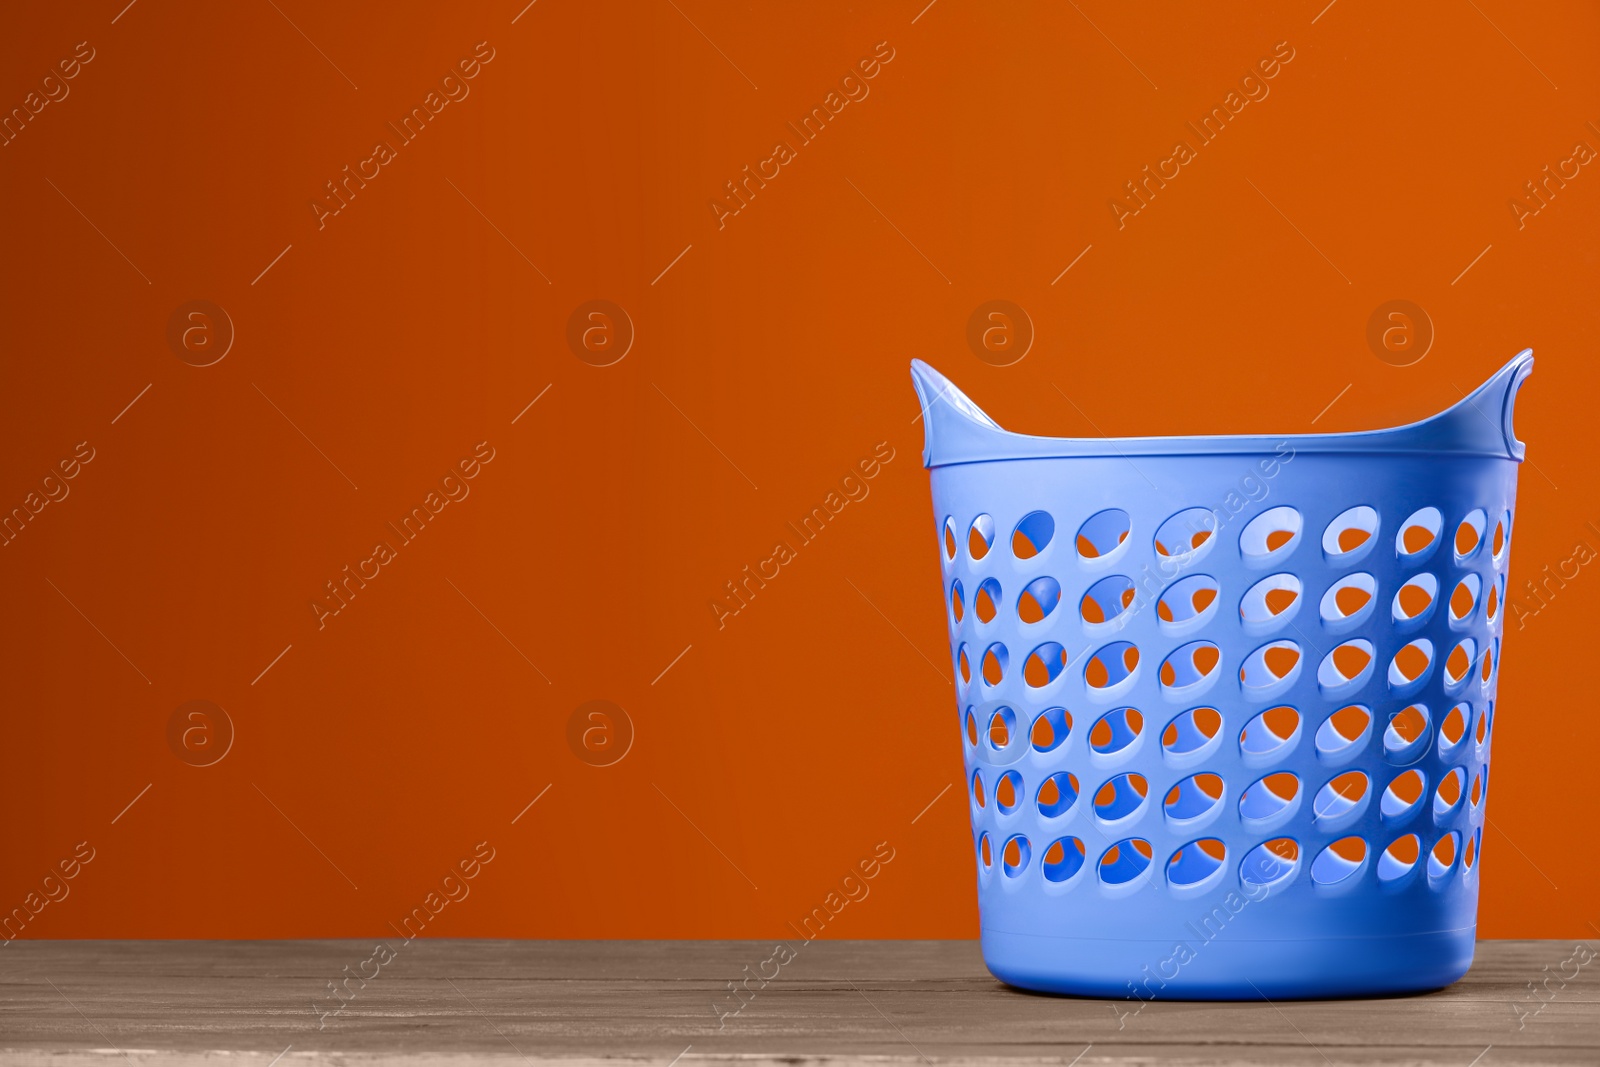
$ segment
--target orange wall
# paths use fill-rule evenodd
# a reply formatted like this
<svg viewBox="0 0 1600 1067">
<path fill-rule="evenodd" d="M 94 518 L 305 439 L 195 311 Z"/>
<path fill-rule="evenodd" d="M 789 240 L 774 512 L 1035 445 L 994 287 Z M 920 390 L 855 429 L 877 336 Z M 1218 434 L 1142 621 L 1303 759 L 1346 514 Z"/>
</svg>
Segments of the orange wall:
<svg viewBox="0 0 1600 1067">
<path fill-rule="evenodd" d="M 1347 0 L 1170 12 L 1159 5 L 840 4 L 562 3 L 418 4 L 372 16 L 299 0 L 225 6 L 101 0 L 12 14 L 0 42 L 0 106 L 62 89 L 0 151 L 5 257 L 0 504 L 18 507 L 82 441 L 93 455 L 0 553 L 6 714 L 0 907 L 19 906 L 82 841 L 93 857 L 23 932 L 38 937 L 258 937 L 383 935 L 463 861 L 477 874 L 428 934 L 517 937 L 775 937 L 879 851 L 871 896 L 840 914 L 830 937 L 973 936 L 977 913 L 960 770 L 927 485 L 907 360 L 930 359 L 1010 428 L 1063 435 L 1338 430 L 1384 426 L 1439 411 L 1526 345 L 1540 361 L 1517 412 L 1532 463 L 1523 468 L 1512 586 L 1600 541 L 1593 443 L 1600 169 L 1586 164 L 1534 215 L 1508 206 L 1544 168 L 1600 147 L 1600 12 L 1591 4 L 1394 6 Z M 1589 937 L 1600 867 L 1575 835 L 1594 799 L 1582 761 L 1600 742 L 1584 671 L 1593 658 L 1600 580 L 1587 566 L 1548 602 L 1509 617 L 1480 931 L 1487 936 Z M 1109 203 L 1280 44 L 1294 56 L 1226 129 L 1123 226 Z M 885 457 L 869 490 L 737 615 L 719 620 L 710 603 L 876 449 Z M 1026 359 L 996 368 L 968 350 L 967 318 L 993 298 L 1023 307 L 1037 335 Z M 1425 359 L 1399 368 L 1368 350 L 1368 316 L 1392 298 L 1425 308 L 1437 334 Z M 597 298 L 624 308 L 636 335 L 620 362 L 594 367 L 568 347 L 568 317 Z M 597 699 L 625 708 L 632 744 L 612 766 L 589 765 L 579 707 Z M 389 129 L 481 43 L 489 55 L 411 144 Z M 888 57 L 813 144 L 788 130 L 874 51 Z M 720 218 L 709 202 L 784 139 L 795 153 L 740 212 Z M 335 215 L 310 204 L 383 138 L 395 153 Z M 236 336 L 220 360 L 221 323 L 169 342 L 169 319 L 193 299 L 223 308 Z M 310 607 L 345 565 L 378 571 L 335 616 Z M 459 495 L 408 545 L 385 526 L 446 489 Z M 83 40 L 94 55 L 69 82 L 41 82 Z M 195 699 L 223 708 L 233 737 L 217 719 L 181 720 Z M 478 449 L 474 479 L 442 481 Z M 386 539 L 395 558 L 363 565 Z"/>
</svg>

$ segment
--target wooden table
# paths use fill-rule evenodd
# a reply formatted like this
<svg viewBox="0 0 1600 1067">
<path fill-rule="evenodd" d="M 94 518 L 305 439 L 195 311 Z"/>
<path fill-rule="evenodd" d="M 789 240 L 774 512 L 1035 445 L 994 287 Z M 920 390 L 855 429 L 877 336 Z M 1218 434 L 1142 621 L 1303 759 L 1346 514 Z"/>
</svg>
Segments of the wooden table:
<svg viewBox="0 0 1600 1067">
<path fill-rule="evenodd" d="M 1059 1064 L 1433 1064 L 1474 1067 L 1514 1064 L 1600 1064 L 1600 958 L 1575 967 L 1572 942 L 1484 942 L 1471 974 L 1449 990 L 1421 996 L 1327 1002 L 1229 1004 L 1153 1003 L 1130 1015 L 1130 1004 L 1035 995 L 1007 989 L 986 973 L 974 942 L 817 942 L 799 946 L 794 959 L 778 968 L 769 942 L 561 942 L 417 940 L 375 956 L 373 942 L 12 942 L 0 950 L 0 1062 L 62 1066 L 207 1062 L 212 1067 L 301 1067 L 308 1064 L 459 1064 L 484 1060 L 554 1064 L 630 1063 L 700 1067 L 707 1059 L 744 1067 L 802 1063 L 1046 1061 Z M 727 983 L 745 977 L 746 969 L 779 975 L 737 1006 Z M 347 1001 L 332 1000 L 328 984 L 349 974 Z M 1539 1001 L 1527 985 L 1549 979 Z"/>
</svg>

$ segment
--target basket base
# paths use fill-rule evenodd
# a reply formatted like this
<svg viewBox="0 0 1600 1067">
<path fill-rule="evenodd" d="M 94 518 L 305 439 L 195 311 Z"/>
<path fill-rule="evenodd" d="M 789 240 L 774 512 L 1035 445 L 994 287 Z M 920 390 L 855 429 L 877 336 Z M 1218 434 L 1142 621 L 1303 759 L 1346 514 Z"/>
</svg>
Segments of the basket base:
<svg viewBox="0 0 1600 1067">
<path fill-rule="evenodd" d="M 1180 945 L 1168 940 L 1119 940 L 1022 934 L 983 929 L 981 941 L 986 967 L 1002 982 L 1028 990 L 1131 1001 L 1130 1011 L 1149 1000 L 1278 1000 L 1372 996 L 1424 992 L 1448 986 L 1466 974 L 1474 957 L 1476 926 L 1454 930 L 1390 937 L 1224 941 Z"/>
</svg>

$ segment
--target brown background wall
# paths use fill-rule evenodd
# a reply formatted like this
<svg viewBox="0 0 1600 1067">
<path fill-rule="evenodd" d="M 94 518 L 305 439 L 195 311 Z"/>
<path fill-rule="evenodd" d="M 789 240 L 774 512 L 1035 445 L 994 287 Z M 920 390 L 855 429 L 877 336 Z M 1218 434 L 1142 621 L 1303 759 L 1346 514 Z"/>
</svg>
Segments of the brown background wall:
<svg viewBox="0 0 1600 1067">
<path fill-rule="evenodd" d="M 1540 361 L 1517 414 L 1532 462 L 1523 468 L 1480 930 L 1487 936 L 1590 936 L 1600 868 L 1581 837 L 1600 731 L 1589 697 L 1600 583 L 1583 565 L 1540 606 L 1522 582 L 1600 545 L 1593 450 L 1600 174 L 1576 159 L 1600 148 L 1600 11 L 1593 5 L 1302 3 L 1171 10 L 1162 5 L 722 4 L 698 0 L 329 6 L 295 0 L 229 5 L 114 0 L 12 12 L 0 43 L 0 106 L 25 108 L 0 151 L 5 260 L 0 492 L 6 510 L 56 493 L 0 551 L 6 720 L 0 907 L 20 906 L 82 841 L 94 857 L 23 932 L 31 937 L 379 936 L 476 852 L 494 857 L 426 932 L 461 936 L 776 937 L 885 841 L 893 856 L 829 936 L 971 936 L 977 925 L 959 762 L 925 472 L 906 361 L 918 355 L 948 372 L 1008 428 L 1065 435 L 1336 430 L 1383 426 L 1440 411 L 1526 345 Z M 891 457 L 827 530 L 723 626 L 710 603 L 875 450 Z M 1274 51 L 1293 59 L 1135 215 L 1109 204 Z M 996 368 L 968 349 L 968 316 L 995 298 L 1023 308 L 1036 335 L 1026 359 Z M 1423 308 L 1435 336 L 1419 363 L 1368 347 L 1368 317 L 1395 298 Z M 880 63 L 813 144 L 788 130 L 875 52 Z M 709 205 L 782 139 L 795 154 L 736 214 Z M 569 344 L 569 318 L 591 299 L 625 309 L 633 342 L 613 365 L 628 329 Z M 445 90 L 456 94 L 409 144 L 387 126 Z M 1547 166 L 1578 170 L 1543 204 L 1510 205 Z M 413 544 L 389 530 L 433 491 L 439 510 Z M 372 176 L 340 202 L 311 206 L 347 164 Z M 342 606 L 324 588 L 348 566 L 377 573 Z M 624 709 L 568 729 L 577 708 L 598 699 Z M 42 481 L 83 442 L 72 480 Z M 477 51 L 471 80 L 441 80 Z"/>
</svg>

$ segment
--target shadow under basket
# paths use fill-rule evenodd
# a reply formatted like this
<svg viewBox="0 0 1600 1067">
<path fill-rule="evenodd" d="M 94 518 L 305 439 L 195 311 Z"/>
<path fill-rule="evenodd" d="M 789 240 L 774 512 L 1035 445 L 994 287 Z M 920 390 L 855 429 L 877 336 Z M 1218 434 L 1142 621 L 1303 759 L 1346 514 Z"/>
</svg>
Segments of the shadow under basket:
<svg viewBox="0 0 1600 1067">
<path fill-rule="evenodd" d="M 1464 975 L 1472 960 L 1518 467 L 1525 450 L 1512 431 L 1513 402 L 1533 363 L 1524 351 L 1452 409 L 1408 426 L 1351 434 L 1093 439 L 1042 438 L 1006 432 L 936 371 L 916 360 L 911 371 L 924 412 L 944 607 L 950 635 L 985 960 L 997 978 L 1025 989 L 1140 1000 L 1297 998 L 1380 994 L 1441 988 Z"/>
</svg>

